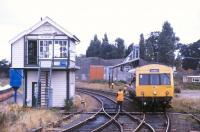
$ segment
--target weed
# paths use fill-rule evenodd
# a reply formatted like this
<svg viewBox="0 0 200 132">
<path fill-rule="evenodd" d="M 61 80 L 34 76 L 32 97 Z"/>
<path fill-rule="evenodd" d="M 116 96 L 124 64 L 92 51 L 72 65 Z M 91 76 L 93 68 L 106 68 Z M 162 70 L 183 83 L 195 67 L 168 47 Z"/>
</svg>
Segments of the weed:
<svg viewBox="0 0 200 132">
<path fill-rule="evenodd" d="M 173 98 L 172 102 L 172 106 L 174 109 L 175 110 L 181 112 L 200 112 L 200 106 L 199 101 L 200 103 L 200 99 L 196 99 L 180 98 Z"/>
<path fill-rule="evenodd" d="M 39 109 L 27 108 L 21 107 L 17 105 L 13 104 L 7 104 L 5 105 L 0 105 L 0 123 L 1 131 L 11 132 L 16 131 L 24 132 L 29 131 L 33 128 L 36 128 L 42 125 L 43 126 L 47 125 L 48 123 L 53 121 L 54 120 L 58 120 L 60 117 L 60 115 L 55 112 L 53 112 L 49 110 Z"/>
<path fill-rule="evenodd" d="M 200 90 L 200 83 L 185 83 L 184 85 L 184 89 L 198 90 Z"/>
</svg>

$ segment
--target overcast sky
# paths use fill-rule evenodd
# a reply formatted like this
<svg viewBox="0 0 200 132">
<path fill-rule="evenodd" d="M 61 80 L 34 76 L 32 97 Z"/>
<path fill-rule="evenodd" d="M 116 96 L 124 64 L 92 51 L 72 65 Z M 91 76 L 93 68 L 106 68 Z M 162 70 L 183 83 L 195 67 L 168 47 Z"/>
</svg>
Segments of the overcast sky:
<svg viewBox="0 0 200 132">
<path fill-rule="evenodd" d="M 10 60 L 10 46 L 8 42 L 12 38 L 36 23 L 43 17 L 48 16 L 64 28 L 77 36 L 82 41 L 77 47 L 77 54 L 84 54 L 94 34 L 97 34 L 99 39 L 102 39 L 104 33 L 106 32 L 111 43 L 118 37 L 124 38 L 126 46 L 133 42 L 137 44 L 139 41 L 139 36 L 142 32 L 147 37 L 151 31 L 161 31 L 164 21 L 169 21 L 177 36 L 180 37 L 180 42 L 185 43 L 191 43 L 200 39 L 200 0 L 127 0 L 54 0 L 0 0 L 0 59 L 6 58 Z"/>
</svg>

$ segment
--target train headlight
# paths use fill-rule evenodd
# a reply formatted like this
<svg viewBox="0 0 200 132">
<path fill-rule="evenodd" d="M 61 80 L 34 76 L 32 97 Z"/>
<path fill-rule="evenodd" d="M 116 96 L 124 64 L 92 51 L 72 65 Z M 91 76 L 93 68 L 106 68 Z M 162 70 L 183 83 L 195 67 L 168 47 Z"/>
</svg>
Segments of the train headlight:
<svg viewBox="0 0 200 132">
<path fill-rule="evenodd" d="M 141 95 L 144 96 L 144 91 L 141 91 Z"/>
<path fill-rule="evenodd" d="M 155 95 L 157 95 L 157 92 L 155 91 L 152 93 Z"/>
<path fill-rule="evenodd" d="M 169 95 L 169 91 L 166 91 L 166 95 Z"/>
</svg>

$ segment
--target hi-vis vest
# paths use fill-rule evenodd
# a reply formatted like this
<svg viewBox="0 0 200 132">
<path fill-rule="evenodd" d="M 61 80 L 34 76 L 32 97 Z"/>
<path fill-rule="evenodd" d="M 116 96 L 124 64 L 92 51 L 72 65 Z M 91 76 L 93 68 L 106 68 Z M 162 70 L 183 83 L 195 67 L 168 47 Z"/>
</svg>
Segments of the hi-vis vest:
<svg viewBox="0 0 200 132">
<path fill-rule="evenodd" d="M 122 91 L 118 91 L 117 94 L 117 99 L 116 97 L 117 101 L 124 101 L 124 92 Z"/>
</svg>

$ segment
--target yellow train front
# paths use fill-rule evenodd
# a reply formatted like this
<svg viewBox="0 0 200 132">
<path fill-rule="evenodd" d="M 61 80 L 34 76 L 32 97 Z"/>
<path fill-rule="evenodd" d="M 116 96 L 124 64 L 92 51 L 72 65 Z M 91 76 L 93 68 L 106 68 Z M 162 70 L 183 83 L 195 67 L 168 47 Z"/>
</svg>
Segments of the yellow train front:
<svg viewBox="0 0 200 132">
<path fill-rule="evenodd" d="M 143 102 L 143 104 L 155 103 L 168 104 L 171 100 L 174 94 L 174 89 L 173 72 L 172 68 L 164 65 L 158 64 L 150 64 L 136 68 L 135 74 L 136 74 L 135 90 L 135 94 L 136 98 Z"/>
</svg>

